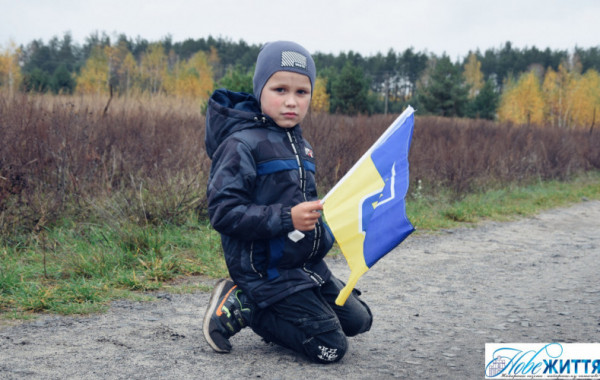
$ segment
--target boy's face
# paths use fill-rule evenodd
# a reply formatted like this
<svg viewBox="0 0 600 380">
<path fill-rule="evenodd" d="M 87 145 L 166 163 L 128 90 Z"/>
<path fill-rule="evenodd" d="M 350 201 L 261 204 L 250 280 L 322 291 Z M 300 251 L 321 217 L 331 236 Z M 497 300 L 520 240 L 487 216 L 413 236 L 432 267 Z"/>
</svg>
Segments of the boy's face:
<svg viewBox="0 0 600 380">
<path fill-rule="evenodd" d="M 273 74 L 266 83 L 262 91 L 260 101 L 262 112 L 272 118 L 280 127 L 287 128 L 293 127 L 301 122 L 307 114 L 309 108 L 311 97 L 311 84 L 309 78 L 305 75 L 288 71 L 278 71 Z"/>
</svg>

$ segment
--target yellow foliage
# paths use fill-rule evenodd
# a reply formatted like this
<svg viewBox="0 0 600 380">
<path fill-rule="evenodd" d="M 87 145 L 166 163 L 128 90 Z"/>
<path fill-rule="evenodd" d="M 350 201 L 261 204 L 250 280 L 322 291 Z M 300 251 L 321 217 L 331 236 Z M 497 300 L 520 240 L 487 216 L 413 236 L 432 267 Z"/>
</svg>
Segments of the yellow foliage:
<svg viewBox="0 0 600 380">
<path fill-rule="evenodd" d="M 137 63 L 131 52 L 128 52 L 123 61 L 118 72 L 120 81 L 125 94 L 128 94 L 132 88 L 139 74 Z"/>
<path fill-rule="evenodd" d="M 115 90 L 123 94 L 129 94 L 133 86 L 139 75 L 137 62 L 136 62 L 125 41 L 120 41 L 118 45 L 114 47 L 106 47 L 105 51 L 108 57 L 109 72 L 111 83 L 115 84 L 117 88 Z"/>
<path fill-rule="evenodd" d="M 472 53 L 468 56 L 468 60 L 464 67 L 464 74 L 465 82 L 469 87 L 469 98 L 474 98 L 479 92 L 483 88 L 484 84 L 483 74 L 481 70 L 481 62 L 477 60 L 476 54 Z"/>
<path fill-rule="evenodd" d="M 167 57 L 165 53 L 163 45 L 159 43 L 154 43 L 149 46 L 147 51 L 141 59 L 140 76 L 141 81 L 144 88 L 152 93 L 156 93 L 162 90 L 163 82 L 166 78 L 168 65 L 167 64 Z"/>
<path fill-rule="evenodd" d="M 191 57 L 188 61 L 180 62 L 176 64 L 174 69 L 167 78 L 164 86 L 167 93 L 175 95 L 179 97 L 193 97 L 203 102 L 207 101 L 213 89 L 214 85 L 212 70 L 207 55 L 203 52 L 198 52 Z"/>
<path fill-rule="evenodd" d="M 12 93 L 19 88 L 22 78 L 18 58 L 20 51 L 20 49 L 16 47 L 15 43 L 11 41 L 8 47 L 1 52 L 0 53 L 0 87 L 7 88 L 10 93 Z"/>
<path fill-rule="evenodd" d="M 161 43 L 150 45 L 139 66 L 126 45 L 122 43 L 115 47 L 107 46 L 103 48 L 95 47 L 77 79 L 77 92 L 81 94 L 107 94 L 109 81 L 115 85 L 115 90 L 122 94 L 163 93 L 180 97 L 188 97 L 197 99 L 203 102 L 207 101 L 214 87 L 213 74 L 211 64 L 218 61 L 216 50 L 212 49 L 210 57 L 204 52 L 195 53 L 188 61 L 179 61 L 172 51 L 168 58 Z"/>
<path fill-rule="evenodd" d="M 498 109 L 498 117 L 501 122 L 512 122 L 516 124 L 533 124 L 542 125 L 544 122 L 544 101 L 540 84 L 538 79 L 534 72 L 530 71 L 521 75 L 516 83 L 509 81 L 506 85 L 500 100 L 500 105 Z"/>
<path fill-rule="evenodd" d="M 574 127 L 590 127 L 595 123 L 597 118 L 600 118 L 600 76 L 597 71 L 590 69 L 584 75 L 579 77 L 573 84 L 570 96 L 572 100 L 572 113 L 571 122 Z"/>
<path fill-rule="evenodd" d="M 108 93 L 109 87 L 109 59 L 108 54 L 110 47 L 106 47 L 109 49 L 104 49 L 99 46 L 95 46 L 77 78 L 76 93 L 83 94 L 95 94 L 99 95 Z"/>
<path fill-rule="evenodd" d="M 570 93 L 574 79 L 574 74 L 569 72 L 564 65 L 560 64 L 558 72 L 549 68 L 546 72 L 542 88 L 545 104 L 545 117 L 546 123 L 555 126 L 563 127 L 567 125 L 572 105 Z"/>
<path fill-rule="evenodd" d="M 563 120 L 564 108 L 565 92 L 560 85 L 558 75 L 559 74 L 550 67 L 546 72 L 542 86 L 542 90 L 545 101 L 545 119 L 553 126 L 557 126 L 561 124 L 561 120 Z"/>
<path fill-rule="evenodd" d="M 565 127 L 587 127 L 592 126 L 595 122 L 596 118 L 600 117 L 600 76 L 597 71 L 590 69 L 582 76 L 576 66 L 574 70 L 569 71 L 564 65 L 560 65 L 558 72 L 550 69 L 546 72 L 544 82 L 542 87 L 545 101 L 545 110 L 546 123 L 554 126 Z"/>
<path fill-rule="evenodd" d="M 219 58 L 217 49 L 213 46 L 211 46 L 210 49 L 210 53 L 208 59 L 208 61 L 212 68 L 216 67 L 220 62 L 220 58 Z"/>
<path fill-rule="evenodd" d="M 326 91 L 327 83 L 327 79 L 322 77 L 318 77 L 315 82 L 311 102 L 311 107 L 313 112 L 328 112 L 330 108 L 329 93 L 328 95 Z"/>
</svg>

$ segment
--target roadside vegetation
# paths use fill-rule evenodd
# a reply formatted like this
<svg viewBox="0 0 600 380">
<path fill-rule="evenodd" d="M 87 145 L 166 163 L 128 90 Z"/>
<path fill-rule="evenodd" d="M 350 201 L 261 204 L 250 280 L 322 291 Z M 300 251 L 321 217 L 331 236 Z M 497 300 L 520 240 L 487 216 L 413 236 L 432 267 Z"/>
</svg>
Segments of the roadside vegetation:
<svg viewBox="0 0 600 380">
<path fill-rule="evenodd" d="M 88 96 L 56 96 L 0 92 L 0 207 L 0 315 L 4 318 L 26 318 L 41 313 L 82 314 L 103 311 L 111 300 L 122 298 L 147 299 L 147 291 L 183 292 L 205 288 L 199 279 L 226 276 L 218 234 L 210 227 L 206 217 L 205 189 L 210 163 L 204 151 L 204 117 L 196 102 L 158 95 L 134 98 L 112 98 Z M 420 232 L 473 225 L 486 219 L 505 220 L 588 199 L 600 199 L 600 135 L 592 129 L 498 123 L 486 120 L 417 116 L 410 156 L 411 183 L 407 197 L 408 216 Z M 347 116 L 313 112 L 302 126 L 306 136 L 315 145 L 321 194 L 325 194 L 394 119 L 395 115 Z"/>
</svg>

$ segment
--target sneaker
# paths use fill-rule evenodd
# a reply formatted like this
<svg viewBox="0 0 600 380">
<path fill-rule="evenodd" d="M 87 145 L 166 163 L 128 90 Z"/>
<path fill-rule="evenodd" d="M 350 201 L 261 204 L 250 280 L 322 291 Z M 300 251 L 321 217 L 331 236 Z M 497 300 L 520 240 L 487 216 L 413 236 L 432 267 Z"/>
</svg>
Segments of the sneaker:
<svg viewBox="0 0 600 380">
<path fill-rule="evenodd" d="M 230 279 L 220 279 L 214 287 L 203 321 L 203 333 L 206 340 L 213 350 L 220 353 L 226 353 L 230 352 L 232 347 L 229 338 L 248 325 L 243 313 L 249 314 L 250 308 L 244 308 L 240 299 L 242 292 Z"/>
</svg>

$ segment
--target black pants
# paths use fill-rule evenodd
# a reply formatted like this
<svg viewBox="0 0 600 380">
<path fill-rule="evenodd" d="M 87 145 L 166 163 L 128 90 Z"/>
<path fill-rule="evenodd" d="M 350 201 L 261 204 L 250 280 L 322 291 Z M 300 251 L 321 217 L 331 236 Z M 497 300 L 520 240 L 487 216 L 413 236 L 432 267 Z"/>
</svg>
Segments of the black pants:
<svg viewBox="0 0 600 380">
<path fill-rule="evenodd" d="M 358 298 L 359 293 L 354 290 L 343 306 L 337 306 L 334 302 L 344 284 L 332 275 L 330 280 L 321 287 L 301 291 L 291 295 L 267 308 L 254 310 L 251 323 L 252 329 L 267 341 L 275 343 L 303 354 L 315 362 L 328 363 L 340 360 L 346 352 L 348 347 L 347 336 L 352 336 L 368 331 L 372 323 L 372 315 L 368 306 Z"/>
</svg>

